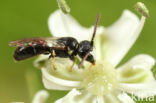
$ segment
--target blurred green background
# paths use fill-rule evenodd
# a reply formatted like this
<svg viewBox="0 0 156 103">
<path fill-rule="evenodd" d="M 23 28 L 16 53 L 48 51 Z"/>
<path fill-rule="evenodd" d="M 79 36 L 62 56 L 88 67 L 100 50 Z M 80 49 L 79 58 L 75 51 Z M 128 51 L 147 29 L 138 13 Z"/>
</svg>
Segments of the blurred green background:
<svg viewBox="0 0 156 103">
<path fill-rule="evenodd" d="M 34 68 L 33 64 L 34 58 L 21 62 L 15 62 L 12 57 L 14 48 L 8 46 L 8 42 L 21 38 L 30 37 L 50 36 L 51 35 L 48 29 L 47 21 L 49 16 L 52 12 L 58 8 L 56 0 L 0 0 L 0 103 L 7 103 L 13 101 L 22 101 L 26 103 L 30 103 L 34 93 L 41 88 L 43 88 L 41 81 L 41 74 L 39 69 Z M 133 5 L 139 0 L 66 0 L 71 9 L 71 13 L 82 25 L 87 26 L 93 25 L 98 12 L 102 12 L 102 16 L 100 21 L 100 25 L 108 26 L 118 19 L 124 9 L 129 9 L 136 13 L 133 9 Z M 124 59 L 122 63 L 126 61 L 130 58 L 140 53 L 147 53 L 151 55 L 156 58 L 156 0 L 141 0 L 140 1 L 144 2 L 149 9 L 150 13 L 150 18 L 147 20 L 143 30 L 139 38 L 128 54 Z M 63 96 L 66 92 L 51 91 L 51 101 Z"/>
</svg>

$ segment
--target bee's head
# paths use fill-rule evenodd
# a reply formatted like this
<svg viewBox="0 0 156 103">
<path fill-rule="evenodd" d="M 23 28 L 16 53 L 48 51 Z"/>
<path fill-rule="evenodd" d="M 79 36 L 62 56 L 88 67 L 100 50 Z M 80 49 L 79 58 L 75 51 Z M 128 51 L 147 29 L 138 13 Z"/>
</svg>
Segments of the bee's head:
<svg viewBox="0 0 156 103">
<path fill-rule="evenodd" d="M 86 60 L 92 63 L 93 64 L 95 64 L 95 61 L 93 55 L 92 56 L 91 51 L 93 51 L 94 40 L 95 36 L 98 23 L 98 22 L 100 18 L 100 14 L 98 14 L 95 24 L 93 34 L 91 40 L 92 41 L 87 41 L 87 40 L 80 42 L 78 49 L 78 54 L 82 59 L 78 67 L 80 68 L 82 65 L 84 60 L 85 61 Z"/>
<path fill-rule="evenodd" d="M 81 41 L 78 48 L 78 55 L 83 59 L 87 54 L 89 50 L 90 52 L 87 58 L 85 59 L 88 61 L 93 64 L 94 64 L 95 61 L 93 55 L 91 53 L 92 49 L 93 51 L 93 47 L 90 42 L 91 41 L 83 40 L 85 41 Z"/>
</svg>

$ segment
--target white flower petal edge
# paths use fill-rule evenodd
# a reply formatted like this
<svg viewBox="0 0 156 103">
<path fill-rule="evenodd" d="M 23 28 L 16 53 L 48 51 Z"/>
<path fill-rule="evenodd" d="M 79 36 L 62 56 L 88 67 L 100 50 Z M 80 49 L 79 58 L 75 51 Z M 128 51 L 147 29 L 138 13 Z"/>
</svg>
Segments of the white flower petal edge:
<svg viewBox="0 0 156 103">
<path fill-rule="evenodd" d="M 136 103 L 125 93 L 123 93 L 117 94 L 117 96 L 113 94 L 108 94 L 104 96 L 98 96 L 100 97 L 90 94 L 89 92 L 85 91 L 79 91 L 75 89 L 72 89 L 72 91 L 70 91 L 67 95 L 62 98 L 57 100 L 57 101 L 54 102 L 57 103 Z"/>
<path fill-rule="evenodd" d="M 153 82 L 146 84 L 131 84 L 121 83 L 120 86 L 120 90 L 122 90 L 129 93 L 142 98 L 146 98 L 151 96 L 155 96 L 156 94 L 156 83 L 151 83 Z"/>
<path fill-rule="evenodd" d="M 71 15 L 62 13 L 62 11 L 60 10 L 56 10 L 55 12 L 51 14 L 48 21 L 49 29 L 52 35 L 59 37 L 68 37 L 68 36 L 76 38 L 79 41 L 86 40 L 90 40 L 93 33 L 93 27 L 89 28 L 86 28 L 80 25 Z M 101 34 L 99 32 L 103 31 L 103 29 L 105 28 L 102 27 L 98 28 L 97 33 L 97 34 Z"/>
<path fill-rule="evenodd" d="M 153 75 L 151 71 L 151 69 L 154 65 L 155 63 L 155 59 L 148 55 L 144 54 L 139 54 L 141 55 L 138 55 L 133 58 L 128 62 L 122 66 L 117 69 L 117 70 L 122 76 L 120 78 L 120 83 L 121 81 L 119 88 L 123 91 L 124 91 L 135 94 L 136 96 L 145 97 L 152 96 L 156 95 L 156 80 L 155 80 Z"/>
<path fill-rule="evenodd" d="M 129 97 L 126 93 L 122 93 L 118 95 L 118 98 L 124 103 L 135 103 L 131 97 Z"/>
<path fill-rule="evenodd" d="M 131 47 L 134 43 L 138 37 L 144 25 L 145 19 L 145 17 L 142 17 L 140 21 L 137 16 L 128 10 L 124 10 L 123 14 L 122 15 L 117 22 L 116 22 L 111 26 L 105 29 L 104 34 L 105 34 L 107 39 L 108 39 L 107 47 L 109 48 L 105 49 L 107 50 L 102 52 L 106 54 L 104 54 L 106 59 L 107 60 L 115 66 L 119 63 Z"/>
<path fill-rule="evenodd" d="M 50 74 L 49 73 L 47 70 L 48 69 L 42 68 L 42 77 L 43 83 L 45 87 L 45 88 L 49 89 L 58 90 L 71 90 L 73 88 L 78 88 L 79 87 L 80 89 L 80 82 L 78 81 L 72 81 L 59 78 L 54 76 Z"/>
<path fill-rule="evenodd" d="M 81 92 L 75 89 L 72 89 L 67 95 L 60 99 L 54 102 L 57 103 L 97 103 L 97 98 L 94 98 L 96 97 L 86 91 Z M 103 99 L 102 101 L 101 99 L 102 102 L 99 103 L 104 103 Z"/>
<path fill-rule="evenodd" d="M 49 96 L 48 92 L 44 90 L 39 90 L 41 91 L 38 91 L 35 95 L 33 100 L 32 103 L 45 103 L 45 101 L 48 97 Z"/>
<path fill-rule="evenodd" d="M 118 68 L 117 69 L 118 71 L 122 71 L 125 70 L 125 71 L 130 68 L 133 69 L 137 69 L 140 68 L 148 70 L 152 69 L 152 68 L 155 64 L 156 61 L 155 60 L 153 57 L 147 54 L 141 54 L 137 55 L 131 59 L 126 63 Z M 129 68 L 127 68 L 128 66 Z"/>
</svg>

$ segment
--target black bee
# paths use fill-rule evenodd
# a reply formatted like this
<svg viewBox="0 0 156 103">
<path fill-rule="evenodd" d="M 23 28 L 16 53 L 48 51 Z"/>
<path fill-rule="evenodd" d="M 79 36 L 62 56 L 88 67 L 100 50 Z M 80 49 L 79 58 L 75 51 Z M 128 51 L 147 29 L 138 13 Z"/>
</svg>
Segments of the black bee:
<svg viewBox="0 0 156 103">
<path fill-rule="evenodd" d="M 85 60 L 93 64 L 94 66 L 95 62 L 93 55 L 90 53 L 93 49 L 94 38 L 96 33 L 97 25 L 98 22 L 100 17 L 100 14 L 99 14 L 96 20 L 96 23 L 95 23 L 93 35 L 91 41 L 84 40 L 79 43 L 78 42 L 75 38 L 71 37 L 54 37 L 30 38 L 22 39 L 10 42 L 9 45 L 11 46 L 15 46 L 16 48 L 15 52 L 14 53 L 14 59 L 18 61 L 24 60 L 31 57 L 41 54 L 50 54 L 49 58 L 52 58 L 53 62 L 52 62 L 54 70 L 55 68 L 54 64 L 55 57 L 65 58 L 69 58 L 73 61 L 73 65 L 71 66 L 70 71 L 71 71 L 76 61 L 76 56 L 78 55 L 81 59 L 82 57 L 81 63 L 80 61 L 79 68 L 80 68 L 83 63 L 84 59 Z"/>
</svg>

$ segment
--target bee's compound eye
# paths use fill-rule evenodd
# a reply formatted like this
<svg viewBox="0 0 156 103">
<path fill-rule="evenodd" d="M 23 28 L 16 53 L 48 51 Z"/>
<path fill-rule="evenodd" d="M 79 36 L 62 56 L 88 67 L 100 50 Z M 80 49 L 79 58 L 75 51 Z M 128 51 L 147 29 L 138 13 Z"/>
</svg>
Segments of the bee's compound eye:
<svg viewBox="0 0 156 103">
<path fill-rule="evenodd" d="M 95 63 L 94 56 L 91 54 L 89 54 L 86 60 L 93 64 Z"/>
</svg>

